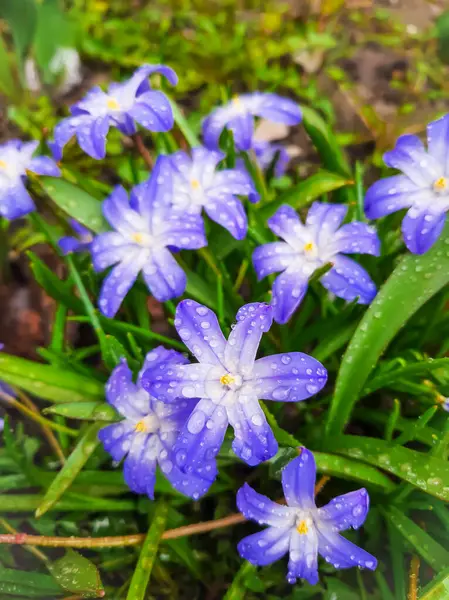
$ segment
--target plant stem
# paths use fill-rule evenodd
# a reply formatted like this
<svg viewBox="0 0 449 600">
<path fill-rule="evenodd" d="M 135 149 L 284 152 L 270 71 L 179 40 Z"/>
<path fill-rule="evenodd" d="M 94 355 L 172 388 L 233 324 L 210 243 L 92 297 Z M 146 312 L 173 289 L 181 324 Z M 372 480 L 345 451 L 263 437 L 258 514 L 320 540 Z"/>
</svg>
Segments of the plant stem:
<svg viewBox="0 0 449 600">
<path fill-rule="evenodd" d="M 132 137 L 136 148 L 146 164 L 151 171 L 154 166 L 154 162 L 152 157 L 145 145 L 142 138 L 140 132 L 136 132 Z"/>
</svg>

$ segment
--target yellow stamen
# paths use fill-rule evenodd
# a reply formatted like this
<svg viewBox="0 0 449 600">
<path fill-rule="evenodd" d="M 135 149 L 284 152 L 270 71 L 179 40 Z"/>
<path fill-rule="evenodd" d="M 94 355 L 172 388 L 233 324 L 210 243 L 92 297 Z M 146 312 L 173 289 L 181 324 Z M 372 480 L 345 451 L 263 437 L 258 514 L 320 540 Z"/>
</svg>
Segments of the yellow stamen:
<svg viewBox="0 0 449 600">
<path fill-rule="evenodd" d="M 5 161 L 1 160 L 0 161 L 0 168 L 2 169 L 6 169 L 7 167 L 7 163 Z"/>
<path fill-rule="evenodd" d="M 191 183 L 191 185 L 192 189 L 196 190 L 200 188 L 201 185 L 199 180 L 197 179 L 192 179 L 190 183 Z"/>
<path fill-rule="evenodd" d="M 144 420 L 140 420 L 135 426 L 135 431 L 140 433 L 142 432 L 146 432 L 147 430 L 146 424 L 145 424 Z"/>
<path fill-rule="evenodd" d="M 307 524 L 305 520 L 301 520 L 298 526 L 297 525 L 297 530 L 300 535 L 304 535 L 308 533 L 308 528 Z"/>
<path fill-rule="evenodd" d="M 233 103 L 235 107 L 241 107 L 242 103 L 238 95 L 234 95 L 232 99 L 232 103 Z"/>
<path fill-rule="evenodd" d="M 235 382 L 235 378 L 233 377 L 228 373 L 227 373 L 220 378 L 220 382 L 222 385 L 226 385 L 228 386 Z"/>
<path fill-rule="evenodd" d="M 311 242 L 310 242 L 304 245 L 304 251 L 307 252 L 311 252 L 314 248 L 314 244 Z"/>
<path fill-rule="evenodd" d="M 107 100 L 107 107 L 112 110 L 118 110 L 120 109 L 120 105 L 116 99 L 112 98 L 111 98 Z"/>
<path fill-rule="evenodd" d="M 443 177 L 439 177 L 433 184 L 433 187 L 435 191 L 442 191 L 446 190 L 448 186 L 448 182 L 447 178 Z"/>
<path fill-rule="evenodd" d="M 144 236 L 142 233 L 136 232 L 131 235 L 132 240 L 139 244 L 142 244 L 144 240 Z"/>
</svg>

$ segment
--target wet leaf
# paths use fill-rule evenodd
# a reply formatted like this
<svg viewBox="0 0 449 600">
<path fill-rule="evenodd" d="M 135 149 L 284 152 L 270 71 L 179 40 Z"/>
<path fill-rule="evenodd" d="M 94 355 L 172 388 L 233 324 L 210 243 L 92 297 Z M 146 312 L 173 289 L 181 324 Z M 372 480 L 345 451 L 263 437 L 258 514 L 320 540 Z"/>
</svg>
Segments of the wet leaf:
<svg viewBox="0 0 449 600">
<path fill-rule="evenodd" d="M 435 497 L 449 501 L 449 463 L 439 458 L 396 445 L 392 445 L 385 441 L 375 438 L 347 435 L 327 440 L 327 446 L 329 450 L 345 455 L 376 466 L 392 474 Z"/>
<path fill-rule="evenodd" d="M 331 402 L 326 429 L 329 438 L 341 432 L 348 421 L 355 404 L 361 396 L 363 387 L 370 373 L 387 346 L 401 328 L 416 311 L 449 282 L 449 224 L 447 224 L 439 241 L 424 255 L 408 255 L 403 258 L 390 277 L 383 286 L 363 317 L 344 355 L 337 378 L 335 393 Z"/>
<path fill-rule="evenodd" d="M 253 574 L 257 572 L 257 567 L 246 561 L 242 565 L 234 578 L 233 582 L 224 596 L 223 600 L 240 600 L 245 598 L 246 593 L 247 589 L 246 580 Z"/>
<path fill-rule="evenodd" d="M 94 564 L 89 560 L 70 548 L 63 557 L 53 563 L 50 567 L 50 571 L 58 583 L 68 592 L 79 595 L 84 598 L 102 598 L 105 594 L 99 572 Z"/>
<path fill-rule="evenodd" d="M 22 595 L 26 597 L 42 597 L 47 599 L 51 597 L 63 594 L 62 588 L 55 582 L 54 578 L 50 575 L 12 569 L 2 567 L 0 570 L 0 593 L 15 595 Z"/>
<path fill-rule="evenodd" d="M 104 402 L 73 402 L 68 403 L 59 404 L 46 408 L 43 412 L 47 414 L 57 414 L 68 418 L 85 420 L 106 421 L 115 421 L 118 419 L 118 415 L 112 406 Z"/>
<path fill-rule="evenodd" d="M 445 568 L 444 570 L 437 574 L 437 576 L 422 590 L 418 600 L 445 600 L 445 598 L 449 597 L 449 568 Z"/>
</svg>

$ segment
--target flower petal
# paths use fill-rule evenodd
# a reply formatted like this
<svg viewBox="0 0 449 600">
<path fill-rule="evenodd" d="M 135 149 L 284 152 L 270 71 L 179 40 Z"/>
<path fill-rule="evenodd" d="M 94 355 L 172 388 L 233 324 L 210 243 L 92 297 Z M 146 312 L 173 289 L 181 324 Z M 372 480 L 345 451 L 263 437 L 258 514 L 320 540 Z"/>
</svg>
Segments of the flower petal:
<svg viewBox="0 0 449 600">
<path fill-rule="evenodd" d="M 150 64 L 144 64 L 139 67 L 127 84 L 134 87 L 134 93 L 138 93 L 142 82 L 155 73 L 159 73 L 167 79 L 172 86 L 178 85 L 178 77 L 175 71 L 171 68 L 165 65 L 159 64 L 152 65 Z"/>
<path fill-rule="evenodd" d="M 96 160 L 100 160 L 104 158 L 106 154 L 106 137 L 109 130 L 110 120 L 109 116 L 104 116 L 102 117 L 94 118 L 88 123 L 76 129 L 76 133 L 79 145 L 83 151 Z"/>
<path fill-rule="evenodd" d="M 331 527 L 333 531 L 343 531 L 350 528 L 358 529 L 364 522 L 369 510 L 369 497 L 366 489 L 362 488 L 361 489 L 333 498 L 328 504 L 318 509 L 318 519 Z"/>
<path fill-rule="evenodd" d="M 416 186 L 425 187 L 433 184 L 435 180 L 444 175 L 443 167 L 434 157 L 427 153 L 422 142 L 417 136 L 408 134 L 399 137 L 397 141 L 394 149 L 384 154 L 384 161 L 387 166 L 400 170 L 416 184 Z"/>
<path fill-rule="evenodd" d="M 86 244 L 81 242 L 76 238 L 72 236 L 66 236 L 58 239 L 58 245 L 63 255 L 67 255 L 71 253 L 80 251 L 87 250 L 86 246 L 90 246 L 90 244 Z"/>
<path fill-rule="evenodd" d="M 416 254 L 423 254 L 430 249 L 440 236 L 446 220 L 446 212 L 443 210 L 439 210 L 435 207 L 430 206 L 423 209 L 412 207 L 404 218 L 402 224 L 402 231 L 407 248 L 412 252 Z"/>
<path fill-rule="evenodd" d="M 292 524 L 294 520 L 294 512 L 288 507 L 280 505 L 263 495 L 256 492 L 252 487 L 246 483 L 238 490 L 236 498 L 238 510 L 243 513 L 246 519 L 255 521 L 260 524 L 269 525 L 273 527 L 285 527 L 291 520 Z"/>
<path fill-rule="evenodd" d="M 307 291 L 308 285 L 308 277 L 304 272 L 297 269 L 288 269 L 282 273 L 275 279 L 272 291 L 272 303 L 274 316 L 274 320 L 280 324 L 286 324 L 297 309 Z"/>
<path fill-rule="evenodd" d="M 306 230 L 295 210 L 290 205 L 282 205 L 273 216 L 268 219 L 267 223 L 270 229 L 279 237 L 283 239 L 288 243 L 295 247 L 299 241 L 303 240 L 305 242 L 307 241 L 305 237 L 306 233 Z"/>
<path fill-rule="evenodd" d="M 269 527 L 261 531 L 246 537 L 241 540 L 237 547 L 240 556 L 254 565 L 263 566 L 269 565 L 283 557 L 288 552 L 291 533 L 291 527 L 280 528 L 276 527 Z"/>
<path fill-rule="evenodd" d="M 247 217 L 241 201 L 233 196 L 209 198 L 204 207 L 206 212 L 210 219 L 227 229 L 235 239 L 240 240 L 246 238 L 247 228 Z"/>
<path fill-rule="evenodd" d="M 357 566 L 363 568 L 375 570 L 377 566 L 377 559 L 373 556 L 364 550 L 338 534 L 331 531 L 330 528 L 317 525 L 318 535 L 318 550 L 327 562 L 331 564 L 338 569 L 344 569 Z"/>
<path fill-rule="evenodd" d="M 93 118 L 89 115 L 79 115 L 70 117 L 64 119 L 57 124 L 54 130 L 54 138 L 52 153 L 58 161 L 62 155 L 62 150 L 69 140 L 74 136 L 78 129 L 82 127 L 89 131 L 91 123 L 93 122 Z M 55 156 L 55 150 L 57 150 L 57 156 Z"/>
<path fill-rule="evenodd" d="M 248 101 L 248 106 L 253 114 L 274 122 L 292 126 L 300 123 L 302 118 L 302 114 L 299 106 L 296 102 L 284 97 L 271 93 L 263 93 L 258 92 L 240 97 L 246 104 Z"/>
<path fill-rule="evenodd" d="M 158 301 L 163 302 L 182 295 L 186 286 L 187 278 L 185 273 L 171 254 L 167 248 L 162 248 L 153 251 L 150 258 L 143 267 L 143 277 L 146 284 L 152 294 Z"/>
<path fill-rule="evenodd" d="M 168 219 L 162 224 L 159 230 L 159 234 L 164 241 L 166 246 L 172 246 L 181 249 L 198 249 L 207 246 L 207 240 L 204 228 L 204 221 L 200 214 L 191 214 L 184 212 L 178 212 L 172 209 L 172 213 Z"/>
<path fill-rule="evenodd" d="M 220 198 L 225 198 L 233 195 L 248 196 L 250 200 L 254 202 L 258 200 L 258 193 L 251 178 L 247 172 L 236 169 L 225 169 L 216 173 L 211 183 L 207 188 L 207 195 Z"/>
<path fill-rule="evenodd" d="M 270 329 L 273 319 L 272 308 L 269 304 L 263 303 L 251 303 L 245 305 L 238 310 L 236 317 L 236 324 L 231 332 L 226 346 L 224 355 L 226 368 L 232 372 L 237 372 L 243 375 L 248 375 L 251 373 L 262 335 Z"/>
<path fill-rule="evenodd" d="M 252 383 L 259 398 L 267 400 L 294 402 L 301 401 L 319 392 L 324 386 L 327 380 L 327 372 L 321 363 L 312 357 L 298 352 L 291 352 L 264 357 L 256 361 L 254 366 Z"/>
<path fill-rule="evenodd" d="M 132 438 L 131 447 L 125 460 L 123 472 L 125 481 L 130 489 L 136 493 L 146 493 L 150 498 L 154 498 L 154 489 L 156 474 L 156 457 L 155 446 L 159 445 L 160 443 L 156 435 L 148 435 L 144 433 L 138 433 Z"/>
<path fill-rule="evenodd" d="M 340 226 L 347 212 L 347 205 L 331 204 L 318 202 L 314 202 L 308 212 L 306 220 L 306 226 L 314 229 L 316 233 L 316 242 L 318 245 L 325 244 L 331 235 L 332 236 Z"/>
<path fill-rule="evenodd" d="M 195 472 L 185 473 L 177 466 L 172 457 L 170 459 L 160 462 L 161 471 L 176 490 L 185 495 L 196 500 L 203 496 L 208 490 L 211 485 L 210 479 L 204 478 L 199 474 Z"/>
<path fill-rule="evenodd" d="M 202 134 L 205 146 L 212 150 L 219 150 L 219 141 L 221 133 L 229 120 L 231 119 L 230 112 L 227 106 L 225 107 L 220 107 L 212 111 L 210 115 L 203 120 L 202 127 Z"/>
<path fill-rule="evenodd" d="M 158 346 L 147 353 L 143 364 L 138 376 L 138 385 L 146 372 L 147 371 L 154 372 L 152 371 L 161 367 L 161 366 L 176 365 L 183 365 L 189 363 L 188 359 L 181 353 L 172 349 L 167 349 L 162 346 Z"/>
<path fill-rule="evenodd" d="M 290 246 L 285 242 L 272 242 L 255 248 L 252 259 L 257 276 L 259 280 L 272 273 L 285 270 L 290 264 L 296 260 L 297 255 Z"/>
<path fill-rule="evenodd" d="M 135 250 L 136 246 L 133 244 L 127 242 L 120 233 L 114 232 L 105 232 L 95 237 L 91 245 L 91 249 L 94 269 L 99 272 L 125 259 L 129 254 Z"/>
<path fill-rule="evenodd" d="M 137 231 L 141 228 L 141 220 L 136 211 L 131 208 L 126 190 L 121 186 L 116 186 L 108 197 L 104 200 L 102 208 L 104 216 L 111 226 L 119 232 L 124 235 L 130 234 Z"/>
<path fill-rule="evenodd" d="M 134 249 L 119 263 L 114 267 L 104 281 L 100 292 L 99 301 L 99 306 L 103 315 L 110 318 L 114 317 L 118 311 L 125 297 L 135 282 L 139 273 L 143 266 L 146 259 L 145 253 L 140 252 L 139 249 Z"/>
<path fill-rule="evenodd" d="M 397 175 L 383 179 L 376 182 L 367 190 L 365 198 L 365 212 L 368 218 L 375 219 L 382 217 L 402 209 L 410 207 L 414 202 L 427 195 L 429 198 L 433 195 L 430 190 L 424 190 L 411 181 L 406 175 Z"/>
<path fill-rule="evenodd" d="M 316 475 L 316 469 L 315 460 L 312 452 L 303 447 L 301 447 L 299 456 L 291 461 L 282 471 L 282 484 L 284 493 L 287 503 L 290 507 L 297 507 L 303 510 L 309 510 L 315 508 L 314 490 Z"/>
<path fill-rule="evenodd" d="M 169 101 L 165 94 L 159 91 L 151 90 L 139 96 L 132 108 L 128 112 L 130 116 L 142 126 L 150 131 L 157 132 L 162 132 L 169 131 L 174 126 L 174 118 L 172 109 Z"/>
<path fill-rule="evenodd" d="M 35 210 L 35 205 L 30 195 L 22 182 L 19 179 L 16 185 L 0 191 L 0 215 L 6 219 L 11 220 L 19 218 Z"/>
<path fill-rule="evenodd" d="M 442 165 L 445 173 L 449 173 L 449 115 L 445 115 L 445 116 L 428 124 L 427 129 L 428 151 L 431 156 L 441 165 Z"/>
<path fill-rule="evenodd" d="M 133 381 L 133 375 L 125 359 L 121 359 L 119 365 L 114 368 L 106 385 L 105 390 L 107 402 L 113 406 L 122 416 L 131 419 L 138 420 L 144 417 L 148 412 L 150 408 L 150 399 L 147 393 L 139 388 Z"/>
<path fill-rule="evenodd" d="M 128 452 L 131 446 L 132 439 L 136 434 L 133 424 L 129 421 L 125 420 L 121 422 L 109 425 L 101 429 L 98 434 L 98 437 L 106 452 L 110 454 L 114 461 L 121 461 Z"/>
<path fill-rule="evenodd" d="M 175 326 L 183 342 L 196 358 L 201 362 L 208 364 L 223 364 L 226 341 L 221 330 L 216 316 L 211 310 L 195 301 L 191 300 L 184 300 L 178 304 L 175 317 Z"/>
<path fill-rule="evenodd" d="M 243 114 L 233 117 L 227 124 L 227 129 L 232 131 L 234 141 L 236 149 L 242 151 L 250 151 L 254 131 L 254 117 L 250 114 Z"/>
<path fill-rule="evenodd" d="M 365 223 L 359 222 L 352 222 L 342 226 L 335 235 L 333 246 L 336 252 L 349 253 L 355 253 L 370 254 L 376 256 L 380 256 L 380 241 L 375 229 Z"/>
<path fill-rule="evenodd" d="M 235 436 L 232 445 L 233 450 L 239 458 L 251 466 L 257 465 L 273 457 L 277 452 L 278 448 L 278 444 L 261 408 L 257 398 L 240 396 L 240 401 L 236 401 L 226 408 L 230 425 L 233 427 Z"/>
<path fill-rule="evenodd" d="M 376 286 L 365 269 L 352 260 L 342 255 L 336 255 L 333 259 L 333 268 L 322 276 L 320 281 L 324 287 L 337 296 L 345 300 L 350 302 L 358 298 L 358 303 L 363 304 L 368 304 L 373 300 L 377 293 Z"/>
<path fill-rule="evenodd" d="M 287 579 L 290 584 L 295 584 L 297 579 L 305 579 L 310 585 L 314 585 L 318 583 L 318 537 L 314 527 L 310 527 L 307 534 L 300 534 L 294 529 L 291 534 L 289 550 L 289 558 Z"/>
<path fill-rule="evenodd" d="M 195 473 L 202 476 L 211 483 L 215 479 L 217 472 L 215 458 L 219 451 L 222 444 L 228 423 L 227 415 L 224 408 L 207 399 L 201 399 L 192 413 L 180 434 L 173 451 L 177 466 L 186 473 Z"/>
<path fill-rule="evenodd" d="M 130 206 L 142 216 L 154 235 L 158 235 L 161 227 L 172 212 L 172 168 L 170 159 L 166 156 L 159 156 L 148 180 L 138 185 L 133 187 L 130 196 Z"/>
<path fill-rule="evenodd" d="M 171 363 L 164 363 L 154 367 L 150 366 L 142 375 L 142 386 L 153 396 L 163 402 L 175 402 L 180 398 L 195 398 L 208 396 L 206 389 L 208 376 L 211 369 L 210 365 L 198 363 L 192 364 L 178 365 Z"/>
<path fill-rule="evenodd" d="M 61 172 L 54 160 L 49 157 L 45 156 L 40 156 L 32 159 L 30 163 L 27 168 L 34 173 L 40 175 L 44 175 L 57 177 L 61 176 Z"/>
</svg>

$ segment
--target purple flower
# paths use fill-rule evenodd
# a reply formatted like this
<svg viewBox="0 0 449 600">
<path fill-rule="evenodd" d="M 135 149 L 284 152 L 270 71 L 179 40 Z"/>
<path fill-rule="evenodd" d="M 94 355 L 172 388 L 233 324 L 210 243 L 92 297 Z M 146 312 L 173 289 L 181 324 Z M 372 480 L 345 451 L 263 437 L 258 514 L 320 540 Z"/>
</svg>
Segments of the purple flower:
<svg viewBox="0 0 449 600">
<path fill-rule="evenodd" d="M 77 253 L 87 251 L 89 251 L 93 240 L 93 235 L 91 231 L 79 223 L 74 219 L 70 219 L 69 222 L 77 237 L 69 236 L 62 237 L 58 242 L 59 247 L 64 255 L 72 253 Z"/>
<path fill-rule="evenodd" d="M 224 128 L 231 130 L 233 134 L 235 145 L 238 150 L 250 150 L 254 129 L 254 116 L 258 116 L 274 122 L 292 126 L 300 123 L 302 116 L 301 111 L 296 102 L 272 93 L 255 92 L 234 97 L 229 103 L 214 110 L 203 122 L 203 136 L 206 147 L 213 149 L 218 149 L 220 136 Z"/>
<path fill-rule="evenodd" d="M 264 141 L 254 140 L 252 146 L 256 156 L 259 165 L 262 170 L 265 171 L 270 167 L 278 153 L 278 157 L 274 166 L 274 173 L 275 177 L 281 177 L 285 172 L 290 161 L 290 157 L 285 147 L 281 144 Z"/>
<path fill-rule="evenodd" d="M 229 422 L 236 434 L 232 446 L 236 455 L 250 465 L 255 465 L 276 455 L 278 445 L 259 403 L 259 399 L 293 402 L 301 401 L 319 392 L 326 382 L 327 373 L 321 363 L 309 356 L 298 352 L 284 353 L 255 360 L 262 334 L 270 329 L 272 322 L 272 307 L 264 303 L 247 304 L 239 310 L 236 317 L 237 322 L 226 342 L 214 313 L 206 307 L 192 300 L 184 300 L 178 305 L 175 318 L 175 325 L 182 340 L 199 362 L 195 364 L 177 365 L 161 365 L 157 375 L 149 378 L 144 374 L 143 385 L 153 395 L 162 401 L 170 403 L 179 397 L 189 398 L 196 397 L 201 398 L 182 431 L 174 450 L 178 466 L 186 473 L 195 472 L 209 478 L 211 483 L 216 475 L 215 457 L 221 446 Z"/>
<path fill-rule="evenodd" d="M 126 456 L 124 464 L 124 478 L 131 490 L 137 493 L 144 493 L 153 499 L 157 463 L 174 488 L 186 495 L 197 498 L 208 490 L 209 482 L 194 474 L 187 475 L 179 470 L 172 457 L 172 449 L 182 427 L 196 405 L 197 399 L 181 399 L 169 405 L 159 401 L 152 397 L 142 388 L 141 381 L 142 374 L 158 368 L 159 364 L 174 365 L 184 364 L 188 361 L 183 355 L 173 350 L 158 347 L 147 354 L 144 364 L 138 376 L 137 383 L 133 382 L 132 373 L 124 359 L 114 370 L 106 386 L 106 397 L 108 402 L 125 418 L 121 421 L 107 426 L 97 434 L 105 449 L 115 461 L 120 461 Z"/>
<path fill-rule="evenodd" d="M 256 565 L 265 566 L 278 560 L 288 552 L 289 558 L 287 580 L 293 585 L 297 579 L 305 579 L 312 585 L 318 583 L 318 553 L 337 569 L 344 569 L 356 566 L 373 570 L 378 566 L 376 558 L 343 537 L 338 533 L 351 528 L 358 529 L 365 521 L 369 508 L 369 496 L 364 488 L 337 497 L 321 508 L 317 508 L 314 499 L 314 487 L 316 475 L 315 459 L 312 453 L 305 448 L 300 448 L 300 456 L 291 461 L 282 471 L 282 485 L 288 506 L 280 505 L 253 490 L 247 483 L 237 492 L 237 506 L 246 518 L 269 526 L 262 531 L 244 538 L 238 545 L 238 551 L 243 558 Z"/>
<path fill-rule="evenodd" d="M 365 210 L 368 218 L 379 218 L 404 208 L 408 211 L 402 223 L 402 231 L 406 246 L 412 253 L 423 254 L 432 246 L 441 234 L 449 207 L 449 115 L 428 124 L 427 129 L 428 151 L 416 135 L 404 135 L 399 138 L 394 149 L 384 154 L 384 161 L 388 166 L 402 171 L 402 175 L 397 175 L 378 181 L 368 189 L 365 200 Z"/>
<path fill-rule="evenodd" d="M 28 171 L 40 175 L 48 175 L 57 177 L 61 175 L 59 168 L 51 158 L 44 156 L 32 157 L 39 144 L 38 140 L 24 143 L 19 140 L 12 140 L 0 146 L 0 216 L 10 220 L 21 217 L 35 210 L 35 205 L 24 184 Z"/>
<path fill-rule="evenodd" d="M 237 197 L 237 195 L 247 195 L 251 201 L 256 201 L 258 196 L 249 174 L 238 169 L 228 169 L 217 171 L 217 165 L 225 157 L 223 153 L 209 150 L 199 147 L 192 150 L 192 159 L 187 153 L 180 151 L 170 156 L 172 167 L 174 172 L 173 185 L 173 203 L 176 208 L 189 214 L 198 215 L 202 212 L 203 207 L 210 218 L 224 227 L 237 239 L 241 240 L 246 236 L 247 228 L 247 217 L 241 201 Z"/>
<path fill-rule="evenodd" d="M 165 301 L 178 296 L 184 292 L 186 285 L 186 275 L 171 254 L 167 247 L 175 247 L 179 249 L 197 249 L 207 245 L 203 223 L 200 215 L 187 214 L 174 210 L 171 204 L 171 182 L 172 174 L 167 157 L 159 157 L 149 179 L 131 190 L 130 201 L 125 190 L 119 185 L 103 203 L 103 212 L 106 219 L 115 230 L 98 235 L 91 244 L 94 269 L 100 271 L 115 265 L 105 280 L 100 293 L 99 306 L 101 311 L 105 316 L 112 317 L 116 314 L 124 298 L 141 272 L 145 283 L 155 298 L 160 301 Z"/>
<path fill-rule="evenodd" d="M 54 133 L 54 141 L 51 145 L 54 154 L 59 158 L 62 154 L 62 149 L 75 133 L 82 150 L 95 159 L 103 159 L 106 153 L 106 137 L 110 126 L 117 127 L 124 135 L 133 135 L 136 131 L 135 121 L 148 130 L 158 132 L 170 130 L 173 126 L 174 120 L 172 109 L 168 99 L 161 91 L 152 90 L 148 82 L 148 77 L 153 73 L 158 72 L 165 76 L 172 85 L 176 85 L 178 78 L 172 69 L 163 65 L 142 65 L 129 80 L 122 84 L 110 83 L 107 93 L 97 86 L 90 90 L 82 100 L 71 107 L 72 116 L 65 119 L 56 126 Z"/>
<path fill-rule="evenodd" d="M 371 302 L 376 293 L 375 285 L 365 270 L 352 260 L 342 255 L 348 253 L 361 253 L 379 255 L 380 242 L 374 229 L 364 223 L 352 222 L 339 227 L 347 212 L 347 206 L 315 202 L 310 209 L 304 225 L 292 207 L 284 205 L 267 221 L 271 230 L 286 241 L 269 243 L 256 248 L 253 254 L 253 262 L 259 280 L 277 271 L 283 271 L 274 281 L 273 296 L 274 319 L 279 323 L 286 323 L 298 307 L 307 290 L 309 279 L 316 270 L 329 263 L 334 266 L 319 279 L 324 287 L 336 295 L 348 301 L 352 301 L 357 298 L 359 303 L 366 304 Z"/>
</svg>

